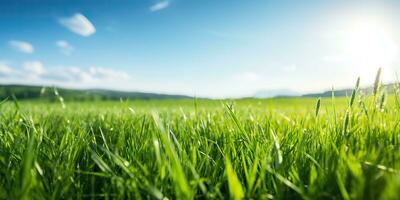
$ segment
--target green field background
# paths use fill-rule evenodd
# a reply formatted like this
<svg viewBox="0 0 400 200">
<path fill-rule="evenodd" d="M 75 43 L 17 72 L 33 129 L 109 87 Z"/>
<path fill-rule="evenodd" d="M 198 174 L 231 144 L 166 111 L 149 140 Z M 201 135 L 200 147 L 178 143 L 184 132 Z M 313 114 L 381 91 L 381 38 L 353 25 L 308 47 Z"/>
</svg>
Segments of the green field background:
<svg viewBox="0 0 400 200">
<path fill-rule="evenodd" d="M 398 199 L 400 188 L 400 126 L 400 114 L 396 96 L 382 97 L 357 97 L 351 105 L 350 98 L 323 98 L 319 101 L 315 98 L 291 98 L 224 100 L 136 100 L 87 102 L 9 101 L 1 104 L 0 111 L 0 199 L 31 199 Z"/>
</svg>

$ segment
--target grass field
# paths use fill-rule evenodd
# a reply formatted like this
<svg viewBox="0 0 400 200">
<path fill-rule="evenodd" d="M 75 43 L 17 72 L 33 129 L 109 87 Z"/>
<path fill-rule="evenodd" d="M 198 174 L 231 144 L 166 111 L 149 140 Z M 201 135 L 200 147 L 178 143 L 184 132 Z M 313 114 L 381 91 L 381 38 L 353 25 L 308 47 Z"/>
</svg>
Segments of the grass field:
<svg viewBox="0 0 400 200">
<path fill-rule="evenodd" d="M 375 96 L 365 97 L 356 93 L 347 98 L 324 98 L 319 101 L 315 98 L 226 100 L 172 100 L 81 103 L 77 102 L 65 102 L 65 108 L 60 102 L 26 101 L 2 103 L 0 110 L 0 199 L 198 199 L 395 199 L 399 199 L 400 183 L 400 111 L 394 94 L 386 98 L 377 90 Z"/>
</svg>

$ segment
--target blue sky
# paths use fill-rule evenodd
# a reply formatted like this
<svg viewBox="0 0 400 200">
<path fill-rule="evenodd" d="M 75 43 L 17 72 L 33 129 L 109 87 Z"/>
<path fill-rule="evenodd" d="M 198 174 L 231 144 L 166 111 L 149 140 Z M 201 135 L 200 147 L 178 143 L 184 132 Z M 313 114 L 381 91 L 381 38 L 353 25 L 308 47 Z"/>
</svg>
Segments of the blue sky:
<svg viewBox="0 0 400 200">
<path fill-rule="evenodd" d="M 112 1 L 108 0 L 90 1 L 17 1 L 0 1 L 0 82 L 42 85 L 53 85 L 75 88 L 100 88 L 184 94 L 211 97 L 237 97 L 251 95 L 260 90 L 271 89 L 289 89 L 301 92 L 312 92 L 328 89 L 332 86 L 339 88 L 351 86 L 359 75 L 364 85 L 370 84 L 378 67 L 382 66 L 385 81 L 393 81 L 399 65 L 400 23 L 400 3 L 393 1 L 316 1 L 220 0 L 160 0 Z"/>
</svg>

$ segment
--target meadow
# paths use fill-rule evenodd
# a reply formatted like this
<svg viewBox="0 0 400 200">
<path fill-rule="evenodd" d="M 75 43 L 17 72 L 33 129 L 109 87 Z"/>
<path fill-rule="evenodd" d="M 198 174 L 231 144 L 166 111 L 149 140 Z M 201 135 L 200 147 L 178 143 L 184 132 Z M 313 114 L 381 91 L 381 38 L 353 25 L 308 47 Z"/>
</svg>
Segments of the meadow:
<svg viewBox="0 0 400 200">
<path fill-rule="evenodd" d="M 377 86 L 371 95 L 360 94 L 357 83 L 354 91 L 349 97 L 252 99 L 232 100 L 169 100 L 84 102 L 12 101 L 2 102 L 0 109 L 0 199 L 6 199 L 399 199 L 400 183 L 400 106 L 396 93 L 388 95 Z"/>
</svg>

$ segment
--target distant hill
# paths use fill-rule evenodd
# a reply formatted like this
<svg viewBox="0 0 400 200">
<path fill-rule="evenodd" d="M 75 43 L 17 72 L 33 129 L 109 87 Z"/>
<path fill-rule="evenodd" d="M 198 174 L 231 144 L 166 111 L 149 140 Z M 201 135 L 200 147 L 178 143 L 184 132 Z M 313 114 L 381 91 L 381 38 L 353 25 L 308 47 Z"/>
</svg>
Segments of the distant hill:
<svg viewBox="0 0 400 200">
<path fill-rule="evenodd" d="M 154 93 L 138 92 L 132 92 L 98 89 L 76 89 L 56 88 L 59 94 L 67 101 L 82 101 L 111 100 L 130 99 L 132 100 L 137 99 L 147 100 L 154 99 L 192 99 L 193 97 L 182 95 L 175 95 Z M 24 85 L 4 85 L 0 85 L 0 100 L 10 97 L 14 95 L 16 98 L 21 100 L 26 99 L 40 99 L 53 101 L 57 99 L 54 87 L 48 87 Z M 252 98 L 270 98 L 293 97 L 330 97 L 332 93 L 331 91 L 327 91 L 319 93 L 300 94 L 298 92 L 286 89 L 279 89 L 275 90 L 265 90 L 257 92 Z M 339 90 L 335 90 L 335 96 L 339 97 L 342 96 L 350 96 L 352 92 L 352 89 L 343 89 Z M 388 84 L 383 86 L 388 93 L 392 93 L 395 85 L 393 84 Z M 366 94 L 371 94 L 373 89 L 371 86 L 366 88 L 362 88 L 361 91 Z"/>
<path fill-rule="evenodd" d="M 262 90 L 257 92 L 254 96 L 256 98 L 266 98 L 283 97 L 293 97 L 301 95 L 298 92 L 287 89 L 276 89 L 274 90 Z"/>
<path fill-rule="evenodd" d="M 332 95 L 332 91 L 324 91 L 326 92 L 318 93 L 313 93 L 301 95 L 303 97 L 329 97 Z M 334 91 L 334 95 L 338 97 L 343 96 L 350 96 L 353 90 L 354 89 L 342 89 L 340 90 L 336 90 Z M 389 93 L 393 93 L 395 85 L 395 84 L 391 83 L 393 84 L 388 84 L 381 86 Z M 373 87 L 369 87 L 365 88 L 362 88 L 359 90 L 365 94 L 372 94 L 373 90 Z"/>
<path fill-rule="evenodd" d="M 86 101 L 101 100 L 120 100 L 121 98 L 126 99 L 189 99 L 193 97 L 182 95 L 173 95 L 153 93 L 137 92 L 129 92 L 109 90 L 97 89 L 84 89 L 86 90 L 75 89 L 57 88 L 58 93 L 66 100 Z M 30 85 L 0 85 L 0 99 L 4 99 L 13 95 L 18 99 L 43 99 L 54 100 L 56 99 L 54 87 L 28 86 Z"/>
<path fill-rule="evenodd" d="M 331 97 L 332 93 L 332 91 L 330 90 L 318 93 L 315 93 L 301 94 L 298 92 L 286 89 L 280 89 L 276 90 L 263 90 L 256 93 L 253 97 L 254 98 L 267 98 L 296 97 Z M 334 93 L 336 97 L 349 96 L 350 96 L 353 90 L 353 89 L 347 88 L 345 89 L 335 90 Z M 392 84 L 387 84 L 381 86 L 389 93 L 393 93 L 395 85 L 396 84 L 390 83 Z M 360 91 L 365 94 L 371 94 L 373 91 L 373 87 L 367 87 L 365 88 L 361 88 Z"/>
</svg>

